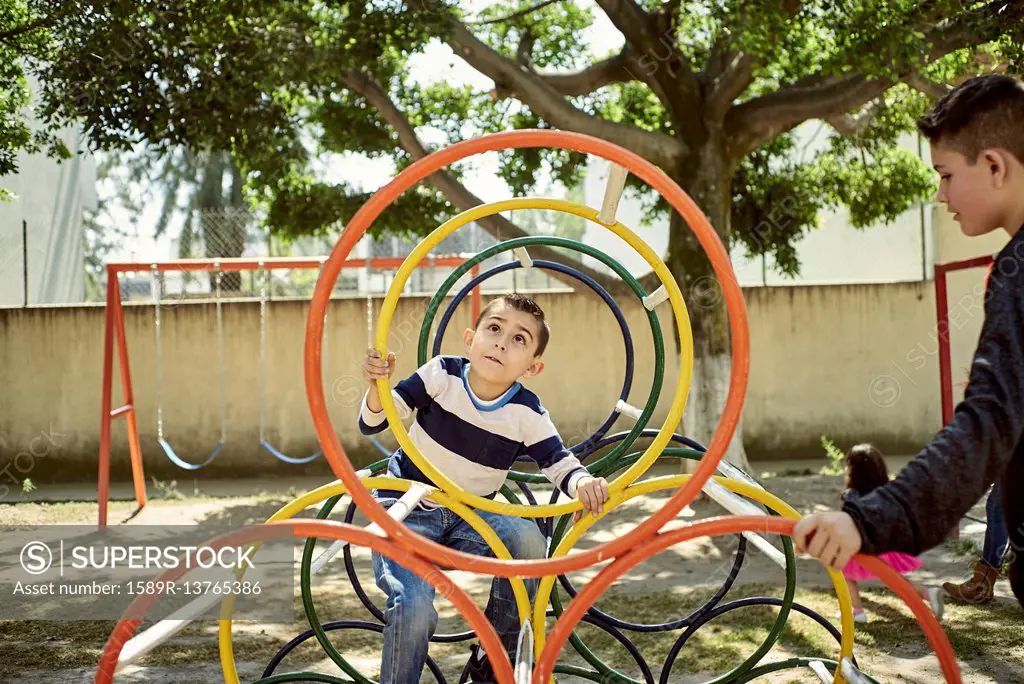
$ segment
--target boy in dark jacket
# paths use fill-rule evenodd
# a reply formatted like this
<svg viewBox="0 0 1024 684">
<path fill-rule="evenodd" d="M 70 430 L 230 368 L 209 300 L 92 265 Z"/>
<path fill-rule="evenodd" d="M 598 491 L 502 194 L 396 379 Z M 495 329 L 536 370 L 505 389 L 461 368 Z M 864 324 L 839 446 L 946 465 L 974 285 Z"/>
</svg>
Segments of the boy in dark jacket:
<svg viewBox="0 0 1024 684">
<path fill-rule="evenodd" d="M 1018 601 L 1024 606 L 1024 531 L 1024 275 L 1024 145 L 1024 84 L 1008 75 L 991 75 L 969 79 L 941 99 L 932 113 L 918 122 L 919 129 L 930 140 L 933 165 L 941 178 L 937 199 L 947 205 L 966 236 L 979 236 L 1003 227 L 1012 238 L 997 256 L 985 292 L 983 326 L 964 396 L 952 419 L 894 480 L 864 496 L 846 495 L 840 512 L 815 513 L 798 522 L 793 534 L 797 549 L 839 570 L 858 552 L 875 555 L 894 550 L 916 555 L 941 543 L 964 515 L 997 480 L 1001 485 L 1010 550 L 1014 555 L 1009 577 Z"/>
</svg>

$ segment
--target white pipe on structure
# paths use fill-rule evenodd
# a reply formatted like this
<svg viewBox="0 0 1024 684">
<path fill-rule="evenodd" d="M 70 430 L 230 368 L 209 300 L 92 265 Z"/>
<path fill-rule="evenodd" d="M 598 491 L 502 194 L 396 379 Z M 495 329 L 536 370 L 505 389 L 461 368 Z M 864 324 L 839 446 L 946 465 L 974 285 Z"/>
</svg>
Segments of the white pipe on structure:
<svg viewBox="0 0 1024 684">
<path fill-rule="evenodd" d="M 703 490 L 711 498 L 735 515 L 760 516 L 766 516 L 763 510 L 710 479 L 704 485 Z M 773 561 L 785 570 L 786 560 L 784 554 L 771 544 L 763 536 L 750 532 L 742 532 L 743 536 L 763 552 Z"/>
<path fill-rule="evenodd" d="M 516 684 L 530 684 L 532 677 L 533 665 L 534 637 L 531 620 L 528 620 L 522 625 L 517 644 L 514 673 Z"/>
<path fill-rule="evenodd" d="M 411 512 L 434 488 L 418 483 L 414 483 L 406 493 L 393 505 L 386 511 L 390 517 L 399 522 L 403 521 Z M 372 523 L 366 527 L 365 530 L 379 536 L 386 536 L 382 529 L 376 523 Z"/>
<path fill-rule="evenodd" d="M 208 594 L 194 600 L 128 641 L 121 650 L 115 672 L 118 672 L 176 634 L 187 625 L 204 614 L 213 607 L 224 600 L 224 596 L 216 594 Z M 405 495 L 388 510 L 389 516 L 401 522 L 433 489 L 422 484 L 413 484 Z M 346 542 L 337 541 L 315 560 L 311 566 L 311 574 L 317 574 L 331 558 L 344 548 Z M 360 479 L 367 477 L 371 474 L 368 470 L 361 470 L 356 473 Z M 365 529 L 383 534 L 378 526 L 371 525 Z M 346 505 L 347 496 L 340 502 Z M 236 576 L 231 572 L 229 576 L 233 580 Z"/>
<path fill-rule="evenodd" d="M 527 249 L 524 247 L 520 247 L 513 250 L 513 254 L 524 268 L 533 268 L 533 260 Z"/>
<path fill-rule="evenodd" d="M 602 208 L 597 217 L 598 222 L 607 225 L 615 224 L 618 206 L 623 193 L 628 173 L 626 169 L 612 162 L 603 200 Z"/>
<path fill-rule="evenodd" d="M 833 684 L 833 679 L 832 675 L 821 661 L 810 661 L 809 667 L 818 678 L 822 684 Z"/>
<path fill-rule="evenodd" d="M 844 678 L 851 684 L 870 684 L 868 680 L 850 660 L 848 657 L 844 657 L 841 662 L 841 671 Z"/>
<path fill-rule="evenodd" d="M 338 553 L 343 550 L 347 543 L 339 540 L 331 544 L 328 548 L 318 556 L 312 560 L 311 567 L 311 574 L 315 575 Z M 343 509 L 348 506 L 351 498 L 346 495 L 339 500 L 339 508 Z"/>
<path fill-rule="evenodd" d="M 669 296 L 667 290 L 663 284 L 658 289 L 644 297 L 642 301 L 643 305 L 647 310 L 652 311 L 659 305 L 669 299 Z"/>
<path fill-rule="evenodd" d="M 157 622 L 154 626 L 125 643 L 119 655 L 115 671 L 118 672 L 162 643 L 173 636 L 191 622 L 198 618 L 211 608 L 224 600 L 224 595 L 209 593 L 193 601 L 179 609 L 163 620 Z M 235 578 L 234 574 L 230 574 L 231 578 Z"/>
<path fill-rule="evenodd" d="M 642 410 L 620 399 L 616 403 L 614 409 L 619 414 L 628 416 L 635 421 L 639 421 L 642 415 Z"/>
<path fill-rule="evenodd" d="M 387 512 L 389 516 L 400 522 L 430 493 L 431 488 L 415 483 Z M 337 540 L 330 545 L 321 555 L 314 559 L 311 565 L 311 574 L 317 574 L 328 562 L 348 545 L 347 541 Z M 380 527 L 374 523 L 369 525 L 364 529 L 380 536 L 384 536 Z"/>
</svg>

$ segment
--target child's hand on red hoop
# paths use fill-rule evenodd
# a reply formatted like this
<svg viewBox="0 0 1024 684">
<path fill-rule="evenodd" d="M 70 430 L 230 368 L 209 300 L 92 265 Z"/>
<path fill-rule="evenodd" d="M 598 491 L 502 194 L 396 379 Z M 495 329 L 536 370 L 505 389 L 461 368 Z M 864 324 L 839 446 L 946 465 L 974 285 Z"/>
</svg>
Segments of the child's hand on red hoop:
<svg viewBox="0 0 1024 684">
<path fill-rule="evenodd" d="M 395 367 L 396 357 L 393 352 L 388 352 L 386 360 L 378 350 L 372 348 L 369 349 L 361 367 L 364 377 L 371 386 L 375 385 L 377 379 L 387 379 L 393 374 Z"/>
<path fill-rule="evenodd" d="M 799 521 L 794 527 L 793 539 L 797 553 L 808 555 L 837 571 L 841 571 L 861 548 L 863 543 L 860 532 L 851 516 L 843 512 L 825 512 L 810 515 Z"/>
<path fill-rule="evenodd" d="M 609 491 L 608 484 L 605 478 L 596 478 L 587 474 L 579 479 L 576 489 L 577 497 L 583 505 L 583 509 L 576 511 L 574 515 L 574 523 L 579 521 L 584 516 L 584 511 L 588 511 L 596 517 L 603 512 L 604 504 L 609 497 Z"/>
</svg>

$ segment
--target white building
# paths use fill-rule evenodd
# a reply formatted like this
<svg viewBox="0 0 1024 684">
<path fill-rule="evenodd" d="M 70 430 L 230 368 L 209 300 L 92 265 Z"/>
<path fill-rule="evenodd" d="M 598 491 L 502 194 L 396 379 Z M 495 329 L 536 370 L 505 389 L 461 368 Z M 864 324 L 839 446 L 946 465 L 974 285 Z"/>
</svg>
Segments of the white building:
<svg viewBox="0 0 1024 684">
<path fill-rule="evenodd" d="M 733 264 L 740 284 L 746 286 L 799 285 L 917 281 L 931 279 L 934 263 L 987 253 L 989 245 L 962 243 L 957 236 L 939 235 L 936 229 L 936 219 L 945 209 L 928 200 L 902 213 L 893 223 L 876 225 L 860 230 L 851 228 L 847 210 L 822 212 L 817 228 L 808 232 L 796 245 L 801 270 L 797 278 L 789 278 L 772 268 L 770 256 L 766 263 L 759 257 L 750 258 L 742 247 L 732 249 Z M 641 226 L 642 211 L 639 201 L 626 195 L 620 205 L 618 215 L 621 221 L 640 235 L 659 254 L 665 254 L 668 243 L 668 221 L 661 221 L 649 227 Z M 643 274 L 649 270 L 640 256 L 610 232 L 589 224 L 584 239 L 588 243 L 616 257 L 634 274 Z M 803 154 L 811 154 L 825 145 L 831 128 L 820 122 L 809 122 L 797 129 Z M 600 207 L 607 177 L 607 164 L 598 162 L 593 164 L 585 182 L 586 204 Z M 901 143 L 930 163 L 927 142 L 920 142 L 917 135 L 906 135 Z M 599 266 L 588 259 L 588 265 Z"/>
<path fill-rule="evenodd" d="M 42 154 L 19 154 L 17 174 L 0 177 L 0 185 L 16 196 L 11 202 L 0 202 L 0 306 L 16 306 L 81 302 L 85 299 L 84 210 L 96 208 L 96 164 L 91 154 L 77 152 L 85 147 L 80 131 L 68 129 L 61 132 L 60 136 L 69 149 L 77 153 L 71 159 L 59 162 Z"/>
</svg>

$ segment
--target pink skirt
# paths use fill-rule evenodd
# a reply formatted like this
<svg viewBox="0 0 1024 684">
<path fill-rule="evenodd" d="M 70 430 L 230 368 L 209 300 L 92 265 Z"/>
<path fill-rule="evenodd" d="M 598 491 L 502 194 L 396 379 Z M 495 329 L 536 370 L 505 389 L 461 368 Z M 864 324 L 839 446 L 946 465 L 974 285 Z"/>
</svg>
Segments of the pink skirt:
<svg viewBox="0 0 1024 684">
<path fill-rule="evenodd" d="M 899 552 L 889 552 L 878 555 L 878 558 L 891 568 L 902 575 L 923 567 L 923 563 L 917 557 Z M 843 569 L 843 574 L 847 580 L 860 582 L 867 580 L 878 579 L 877 576 L 856 560 L 851 560 Z"/>
</svg>

